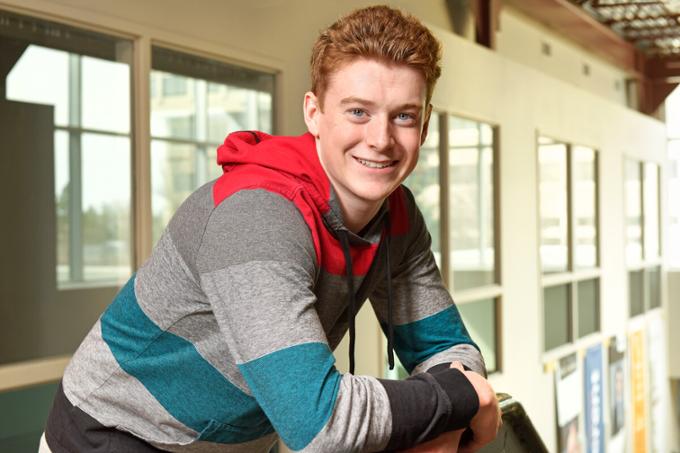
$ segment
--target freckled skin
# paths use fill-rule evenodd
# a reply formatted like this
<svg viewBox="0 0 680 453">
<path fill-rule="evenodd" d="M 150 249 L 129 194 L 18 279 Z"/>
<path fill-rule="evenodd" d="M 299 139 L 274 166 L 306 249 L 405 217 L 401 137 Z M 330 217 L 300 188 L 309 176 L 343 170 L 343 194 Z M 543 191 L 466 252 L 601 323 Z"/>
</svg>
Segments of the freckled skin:
<svg viewBox="0 0 680 453">
<path fill-rule="evenodd" d="M 321 100 L 309 91 L 305 96 L 304 106 L 305 120 L 309 130 L 315 137 L 320 160 L 338 197 L 346 224 L 352 231 L 358 231 L 374 216 L 383 202 L 411 172 L 417 163 L 420 147 L 425 140 L 431 107 L 426 104 L 426 83 L 421 73 L 405 65 L 387 64 L 372 59 L 357 59 L 339 68 L 331 77 Z"/>
</svg>

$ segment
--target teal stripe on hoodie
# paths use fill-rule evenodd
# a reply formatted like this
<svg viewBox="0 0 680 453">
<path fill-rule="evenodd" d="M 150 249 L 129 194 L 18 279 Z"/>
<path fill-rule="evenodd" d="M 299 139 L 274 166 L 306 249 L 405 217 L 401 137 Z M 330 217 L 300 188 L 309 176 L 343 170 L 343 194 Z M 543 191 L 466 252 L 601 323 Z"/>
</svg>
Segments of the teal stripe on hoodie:
<svg viewBox="0 0 680 453">
<path fill-rule="evenodd" d="M 276 427 L 277 431 L 288 447 L 294 450 L 300 450 L 307 446 L 322 429 L 332 415 L 342 377 L 334 366 L 335 360 L 327 345 L 322 343 L 305 343 L 279 350 L 262 357 L 243 364 L 239 367 L 253 393 L 262 403 L 263 409 L 271 418 Z"/>
<path fill-rule="evenodd" d="M 232 384 L 200 355 L 192 343 L 178 336 L 160 329 L 142 310 L 138 304 L 134 289 L 135 275 L 123 288 L 101 318 L 102 336 L 123 370 L 140 381 L 145 387 L 172 416 L 200 434 L 199 440 L 223 443 L 238 443 L 256 439 L 272 432 L 273 428 L 253 397 L 248 396 Z"/>
<path fill-rule="evenodd" d="M 458 311 L 457 307 L 452 305 L 445 309 L 428 317 L 411 323 L 394 326 L 395 350 L 406 370 L 411 373 L 416 366 L 429 358 L 458 344 L 469 344 L 479 350 L 478 346 L 471 340 Z M 380 323 L 385 332 L 387 328 L 386 323 Z"/>
</svg>

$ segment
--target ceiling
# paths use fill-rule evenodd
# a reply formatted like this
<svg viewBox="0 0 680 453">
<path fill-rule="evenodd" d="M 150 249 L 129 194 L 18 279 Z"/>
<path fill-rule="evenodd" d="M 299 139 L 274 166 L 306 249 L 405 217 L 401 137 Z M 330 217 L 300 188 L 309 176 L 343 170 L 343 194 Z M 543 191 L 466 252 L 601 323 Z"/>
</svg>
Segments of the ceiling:
<svg viewBox="0 0 680 453">
<path fill-rule="evenodd" d="M 643 52 L 648 57 L 680 55 L 680 0 L 660 0 L 656 1 L 642 0 L 570 0 L 599 22 L 610 28 L 617 34 Z"/>
</svg>

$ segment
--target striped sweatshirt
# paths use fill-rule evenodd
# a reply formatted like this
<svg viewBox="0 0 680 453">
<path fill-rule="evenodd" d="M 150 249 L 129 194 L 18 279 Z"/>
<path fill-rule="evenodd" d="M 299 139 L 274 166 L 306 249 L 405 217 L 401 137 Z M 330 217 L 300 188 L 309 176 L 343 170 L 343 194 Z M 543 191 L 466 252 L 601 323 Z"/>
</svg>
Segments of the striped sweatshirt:
<svg viewBox="0 0 680 453">
<path fill-rule="evenodd" d="M 319 161 L 312 135 L 278 138 L 257 132 L 232 133 L 218 149 L 218 160 L 224 175 L 198 189 L 178 209 L 147 261 L 133 275 L 90 331 L 67 367 L 47 425 L 46 438 L 52 451 L 146 451 L 267 452 L 279 437 L 293 451 L 326 452 L 377 451 L 406 448 L 467 425 L 478 409 L 477 395 L 464 374 L 448 366 L 454 359 L 484 375 L 484 363 L 442 281 L 430 249 L 430 237 L 411 193 L 402 185 L 390 195 L 374 219 L 357 235 L 345 229 L 336 196 Z M 384 329 L 392 332 L 394 350 L 411 376 L 401 381 L 342 373 L 335 368 L 332 352 L 346 333 L 355 311 L 367 299 Z M 341 237 L 348 245 L 343 252 Z"/>
</svg>

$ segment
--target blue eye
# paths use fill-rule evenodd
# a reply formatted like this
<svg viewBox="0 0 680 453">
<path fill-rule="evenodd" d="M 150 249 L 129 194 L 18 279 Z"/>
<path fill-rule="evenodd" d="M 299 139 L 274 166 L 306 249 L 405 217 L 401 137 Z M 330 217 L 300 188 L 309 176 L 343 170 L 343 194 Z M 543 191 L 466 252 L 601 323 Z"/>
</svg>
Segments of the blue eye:
<svg viewBox="0 0 680 453">
<path fill-rule="evenodd" d="M 398 119 L 404 121 L 412 120 L 413 119 L 413 115 L 406 113 L 399 113 L 398 115 Z"/>
<path fill-rule="evenodd" d="M 359 108 L 352 108 L 354 109 L 350 109 L 350 113 L 354 116 L 360 117 L 364 115 L 365 113 L 365 111 Z"/>
</svg>

